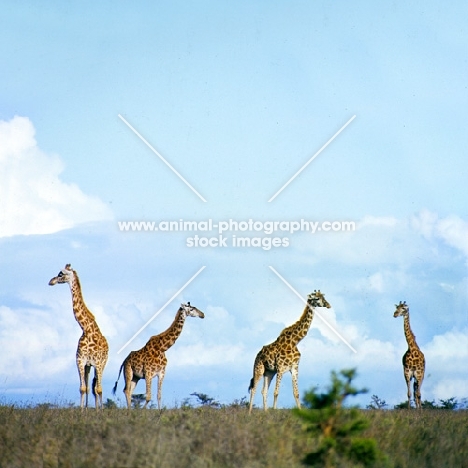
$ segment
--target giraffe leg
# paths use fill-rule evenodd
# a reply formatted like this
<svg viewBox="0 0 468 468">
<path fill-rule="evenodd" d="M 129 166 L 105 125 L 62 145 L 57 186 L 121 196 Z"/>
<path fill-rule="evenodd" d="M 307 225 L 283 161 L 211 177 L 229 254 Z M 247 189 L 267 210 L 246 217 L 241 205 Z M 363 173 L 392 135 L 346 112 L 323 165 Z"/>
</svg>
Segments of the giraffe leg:
<svg viewBox="0 0 468 468">
<path fill-rule="evenodd" d="M 100 365 L 99 367 L 95 367 L 95 375 L 93 381 L 93 385 L 92 390 L 93 394 L 95 397 L 95 408 L 98 409 L 102 409 L 103 405 L 102 398 L 102 373 L 103 371 Z"/>
<path fill-rule="evenodd" d="M 163 371 L 159 373 L 158 378 L 158 389 L 157 394 L 158 408 L 160 411 L 161 407 L 162 386 L 165 375 L 165 372 Z"/>
<path fill-rule="evenodd" d="M 274 392 L 274 396 L 273 409 L 276 409 L 277 407 L 277 401 L 279 393 L 279 390 L 284 371 L 278 371 L 277 374 L 275 388 Z"/>
<path fill-rule="evenodd" d="M 95 399 L 95 408 L 98 409 L 99 409 L 98 404 L 98 397 L 96 391 L 97 380 L 96 369 L 95 372 L 92 382 L 91 387 L 91 391 Z"/>
<path fill-rule="evenodd" d="M 125 363 L 124 370 L 124 376 L 125 384 L 123 392 L 124 392 L 126 398 L 127 404 L 128 409 L 131 409 L 131 396 L 136 385 L 139 379 L 134 376 L 132 368 L 129 363 Z"/>
<path fill-rule="evenodd" d="M 266 370 L 264 374 L 263 389 L 262 388 L 263 404 L 263 409 L 266 411 L 268 408 L 268 404 L 267 400 L 268 392 L 271 382 L 276 372 L 268 370 Z"/>
<path fill-rule="evenodd" d="M 298 379 L 298 364 L 300 363 L 295 363 L 292 368 L 291 371 L 292 378 L 293 392 L 294 397 L 298 408 L 301 409 L 300 398 L 299 400 Z"/>
<path fill-rule="evenodd" d="M 130 410 L 132 401 L 131 399 L 138 382 L 141 379 L 138 379 L 135 377 L 130 381 L 128 393 L 127 391 L 126 396 L 127 402 L 127 406 Z"/>
<path fill-rule="evenodd" d="M 107 353 L 100 362 L 95 368 L 95 378 L 96 380 L 94 390 L 96 395 L 97 394 L 98 396 L 101 410 L 103 407 L 103 396 L 102 383 L 103 373 L 105 366 L 107 362 Z M 97 403 L 97 398 L 96 401 L 96 410 L 98 407 Z"/>
<path fill-rule="evenodd" d="M 253 405 L 254 397 L 256 392 L 256 388 L 260 379 L 263 375 L 265 371 L 265 369 L 263 363 L 256 363 L 254 366 L 254 374 L 249 386 L 250 396 L 249 413 L 251 413 Z"/>
<path fill-rule="evenodd" d="M 421 399 L 421 388 L 424 376 L 424 370 L 420 371 L 416 371 L 415 373 L 413 390 L 416 406 L 418 408 L 422 408 Z"/>
<path fill-rule="evenodd" d="M 256 386 L 258 382 L 251 387 L 250 392 L 249 412 L 249 414 L 251 413 L 254 399 L 255 394 L 256 390 Z"/>
<path fill-rule="evenodd" d="M 257 381 L 252 387 L 250 390 L 250 396 L 249 409 L 249 413 L 251 413 L 253 405 L 253 403 L 256 391 L 256 387 L 258 383 Z"/>
<path fill-rule="evenodd" d="M 85 367 L 84 365 L 78 357 L 76 362 L 80 380 L 80 406 L 83 410 L 84 406 L 84 396 L 86 391 L 85 374 Z"/>
<path fill-rule="evenodd" d="M 420 395 L 418 382 L 416 378 L 414 378 L 413 383 L 413 392 L 415 403 L 415 405 L 417 409 L 421 408 Z"/>
<path fill-rule="evenodd" d="M 409 368 L 405 368 L 404 371 L 404 375 L 407 386 L 408 407 L 409 410 L 411 407 L 411 380 L 412 374 L 410 369 Z"/>
<path fill-rule="evenodd" d="M 160 411 L 161 407 L 161 404 L 162 386 L 165 375 L 165 371 L 167 364 L 167 359 L 164 353 L 163 354 L 158 367 L 156 371 L 156 372 L 158 376 L 158 387 L 157 394 L 158 408 Z"/>
<path fill-rule="evenodd" d="M 86 403 L 85 405 L 87 409 L 88 407 L 88 398 L 90 389 L 89 386 L 89 377 L 91 366 L 89 365 L 85 365 L 84 370 L 85 389 L 86 399 Z"/>
<path fill-rule="evenodd" d="M 146 400 L 144 405 L 143 408 L 146 408 L 148 404 L 151 400 L 152 396 L 151 392 L 152 382 L 153 377 L 147 374 L 145 377 L 146 383 L 146 395 L 145 400 Z"/>
</svg>

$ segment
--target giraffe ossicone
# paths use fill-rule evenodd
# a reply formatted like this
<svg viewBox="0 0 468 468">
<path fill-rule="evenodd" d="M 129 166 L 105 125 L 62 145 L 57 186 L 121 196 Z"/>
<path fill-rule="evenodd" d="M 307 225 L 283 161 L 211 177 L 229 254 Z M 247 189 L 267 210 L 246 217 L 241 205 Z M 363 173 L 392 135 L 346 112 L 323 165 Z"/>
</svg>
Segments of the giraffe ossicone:
<svg viewBox="0 0 468 468">
<path fill-rule="evenodd" d="M 421 408 L 421 388 L 425 372 L 425 358 L 416 341 L 416 338 L 411 329 L 409 317 L 409 307 L 404 300 L 404 302 L 400 301 L 400 303 L 395 305 L 396 309 L 394 313 L 395 318 L 400 316 L 404 316 L 404 331 L 406 340 L 408 344 L 408 349 L 404 354 L 402 360 L 404 375 L 407 387 L 408 404 L 408 408 L 411 408 L 411 381 L 413 378 L 413 392 L 416 408 Z"/>
<path fill-rule="evenodd" d="M 91 389 L 95 399 L 95 405 L 96 409 L 102 408 L 102 376 L 108 357 L 108 344 L 106 339 L 101 332 L 93 314 L 87 307 L 83 299 L 79 278 L 75 270 L 72 269 L 71 264 L 66 264 L 64 268 L 54 277 L 49 282 L 50 286 L 61 284 L 68 283 L 71 291 L 73 312 L 76 320 L 82 329 L 83 333 L 79 340 L 76 355 L 76 362 L 80 379 L 81 408 L 88 407 L 88 397 L 90 389 L 89 384 L 89 375 L 91 367 L 94 367 L 95 371 Z"/>
<path fill-rule="evenodd" d="M 308 334 L 314 315 L 314 308 L 321 307 L 331 308 L 331 307 L 320 290 L 314 290 L 314 292 L 309 294 L 307 298 L 307 304 L 299 320 L 292 325 L 284 329 L 275 341 L 265 346 L 260 350 L 255 359 L 253 371 L 253 378 L 251 379 L 249 388 L 250 396 L 249 413 L 252 411 L 253 403 L 257 385 L 263 376 L 263 388 L 262 393 L 264 410 L 268 409 L 267 400 L 267 396 L 269 387 L 274 376 L 276 375 L 276 383 L 274 393 L 274 397 L 273 408 L 276 408 L 280 385 L 282 377 L 285 372 L 290 371 L 292 376 L 293 394 L 298 408 L 301 407 L 299 398 L 298 381 L 298 368 L 301 355 L 296 345 Z"/>
<path fill-rule="evenodd" d="M 167 364 L 167 359 L 164 352 L 171 347 L 181 334 L 185 322 L 186 316 L 204 318 L 204 313 L 197 308 L 188 303 L 182 304 L 178 310 L 174 320 L 168 329 L 160 334 L 152 336 L 145 345 L 144 347 L 136 351 L 131 351 L 122 364 L 119 371 L 118 378 L 113 389 L 113 394 L 115 395 L 122 370 L 124 374 L 125 386 L 123 391 L 125 395 L 127 403 L 127 407 L 131 409 L 131 396 L 139 380 L 143 378 L 146 382 L 146 399 L 144 407 L 145 409 L 151 399 L 151 393 L 152 379 L 157 376 L 158 378 L 158 389 L 157 394 L 158 408 L 161 409 L 161 392 Z"/>
</svg>

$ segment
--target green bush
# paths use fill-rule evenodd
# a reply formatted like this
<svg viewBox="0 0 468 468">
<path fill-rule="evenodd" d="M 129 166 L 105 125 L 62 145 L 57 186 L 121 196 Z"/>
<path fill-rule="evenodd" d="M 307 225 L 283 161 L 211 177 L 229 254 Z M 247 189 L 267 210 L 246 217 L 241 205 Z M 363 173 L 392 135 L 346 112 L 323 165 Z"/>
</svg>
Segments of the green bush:
<svg viewBox="0 0 468 468">
<path fill-rule="evenodd" d="M 294 409 L 293 412 L 305 422 L 307 431 L 314 437 L 314 448 L 303 460 L 306 465 L 321 466 L 329 468 L 337 466 L 344 460 L 349 460 L 360 466 L 370 466 L 378 460 L 383 458 L 377 448 L 377 444 L 374 439 L 358 437 L 369 426 L 369 422 L 356 407 L 345 408 L 343 405 L 346 398 L 367 392 L 366 388 L 359 390 L 352 386 L 352 381 L 356 375 L 355 368 L 331 373 L 331 383 L 326 393 L 317 393 L 315 388 L 305 393 L 303 400 L 305 409 Z"/>
</svg>

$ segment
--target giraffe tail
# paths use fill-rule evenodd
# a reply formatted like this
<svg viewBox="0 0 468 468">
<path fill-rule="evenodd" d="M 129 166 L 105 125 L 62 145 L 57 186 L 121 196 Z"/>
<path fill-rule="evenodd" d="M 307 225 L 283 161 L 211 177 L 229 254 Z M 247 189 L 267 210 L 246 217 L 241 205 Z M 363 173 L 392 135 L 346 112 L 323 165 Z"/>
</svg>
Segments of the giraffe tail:
<svg viewBox="0 0 468 468">
<path fill-rule="evenodd" d="M 112 390 L 113 395 L 115 395 L 117 390 L 118 382 L 120 378 L 121 373 L 124 366 L 124 364 L 123 362 L 120 368 L 117 381 L 116 381 L 114 386 Z"/>
<path fill-rule="evenodd" d="M 96 376 L 93 377 L 92 386 L 92 393 L 95 398 L 96 396 L 96 386 L 97 380 Z"/>
<path fill-rule="evenodd" d="M 251 389 L 252 390 L 254 386 L 254 379 L 253 377 L 250 381 L 250 384 L 248 388 L 248 392 L 250 393 Z"/>
</svg>

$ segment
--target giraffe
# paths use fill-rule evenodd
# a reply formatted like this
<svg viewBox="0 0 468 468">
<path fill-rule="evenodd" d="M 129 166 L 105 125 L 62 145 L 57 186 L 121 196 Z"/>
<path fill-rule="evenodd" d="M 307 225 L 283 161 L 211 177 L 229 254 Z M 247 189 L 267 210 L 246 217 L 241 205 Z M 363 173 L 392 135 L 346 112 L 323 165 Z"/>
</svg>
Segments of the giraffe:
<svg viewBox="0 0 468 468">
<path fill-rule="evenodd" d="M 122 370 L 124 371 L 125 387 L 123 391 L 126 397 L 128 410 L 131 408 L 131 396 L 137 384 L 140 379 L 145 379 L 146 383 L 146 401 L 144 407 L 145 409 L 151 399 L 151 391 L 152 379 L 158 375 L 158 389 L 157 394 L 158 408 L 161 409 L 161 391 L 167 363 L 165 352 L 173 345 L 180 335 L 187 316 L 204 318 L 204 313 L 189 303 L 182 304 L 178 310 L 174 320 L 168 329 L 160 334 L 152 336 L 145 345 L 144 347 L 136 351 L 131 351 L 122 364 L 119 371 L 118 378 L 113 389 L 113 394 L 115 395 Z"/>
<path fill-rule="evenodd" d="M 76 361 L 80 379 L 81 408 L 88 407 L 88 403 L 89 385 L 88 384 L 91 367 L 94 367 L 95 373 L 92 384 L 92 392 L 95 398 L 95 405 L 96 409 L 102 408 L 102 376 L 108 357 L 108 344 L 106 339 L 102 334 L 97 324 L 94 316 L 87 307 L 83 299 L 79 278 L 75 270 L 74 271 L 69 263 L 58 274 L 49 281 L 50 286 L 57 284 L 68 283 L 72 294 L 72 305 L 75 318 L 83 331 L 83 333 L 79 340 L 76 355 Z"/>
<path fill-rule="evenodd" d="M 298 382 L 298 368 L 301 354 L 296 346 L 307 334 L 313 320 L 315 307 L 324 307 L 331 308 L 330 304 L 326 301 L 324 296 L 319 290 L 308 295 L 307 304 L 299 320 L 292 325 L 284 329 L 275 341 L 265 346 L 260 350 L 255 359 L 252 378 L 249 385 L 250 397 L 249 413 L 251 413 L 257 385 L 263 375 L 264 380 L 262 393 L 263 397 L 263 408 L 267 411 L 267 396 L 269 387 L 274 376 L 277 375 L 274 396 L 273 408 L 276 408 L 281 380 L 285 372 L 290 371 L 292 376 L 293 392 L 297 407 L 301 407 L 299 399 Z"/>
<path fill-rule="evenodd" d="M 421 351 L 416 342 L 416 338 L 411 329 L 409 317 L 409 308 L 406 302 L 400 302 L 400 303 L 396 305 L 396 309 L 394 313 L 395 318 L 400 316 L 404 316 L 404 331 L 407 343 L 408 343 L 408 349 L 404 354 L 402 360 L 404 375 L 407 386 L 408 404 L 408 408 L 411 408 L 411 388 L 410 390 L 411 379 L 414 379 L 413 386 L 413 391 L 415 403 L 417 408 L 421 408 L 421 388 L 424 377 L 425 369 L 425 359 L 424 355 Z"/>
</svg>

